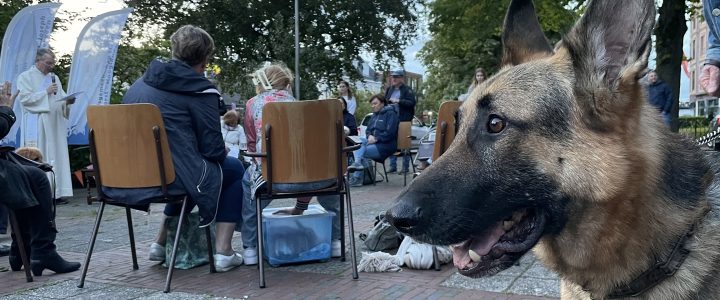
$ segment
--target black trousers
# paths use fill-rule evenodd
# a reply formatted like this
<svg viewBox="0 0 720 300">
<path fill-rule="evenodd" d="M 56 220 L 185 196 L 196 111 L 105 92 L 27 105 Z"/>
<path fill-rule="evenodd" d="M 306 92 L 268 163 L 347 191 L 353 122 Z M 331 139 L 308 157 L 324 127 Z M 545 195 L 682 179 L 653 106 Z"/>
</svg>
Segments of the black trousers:
<svg viewBox="0 0 720 300">
<path fill-rule="evenodd" d="M 24 174 L 28 179 L 31 185 L 32 192 L 40 204 L 38 205 L 24 209 L 14 210 L 20 227 L 19 233 L 23 235 L 24 241 L 29 244 L 25 248 L 30 250 L 30 255 L 31 259 L 38 259 L 53 253 L 57 250 L 54 243 L 57 232 L 53 224 L 53 203 L 51 187 L 45 172 L 36 167 L 21 165 Z M 19 232 L 13 232 L 11 249 L 12 253 L 18 253 L 18 250 L 15 235 Z"/>
</svg>

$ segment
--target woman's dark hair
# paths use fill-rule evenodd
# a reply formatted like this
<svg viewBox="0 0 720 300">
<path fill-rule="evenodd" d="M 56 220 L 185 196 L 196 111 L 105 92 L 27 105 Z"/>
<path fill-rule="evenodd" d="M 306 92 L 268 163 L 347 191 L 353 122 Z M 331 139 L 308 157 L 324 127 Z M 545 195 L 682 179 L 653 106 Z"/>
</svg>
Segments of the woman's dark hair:
<svg viewBox="0 0 720 300">
<path fill-rule="evenodd" d="M 348 98 L 352 98 L 353 97 L 353 93 L 351 88 L 348 82 L 344 80 L 340 80 L 339 84 L 343 84 L 347 87 L 348 93 Z"/>
<path fill-rule="evenodd" d="M 339 97 L 339 100 L 341 100 L 343 104 L 343 113 L 347 113 L 349 112 L 347 108 L 347 104 L 346 100 L 342 97 Z"/>
<path fill-rule="evenodd" d="M 388 103 L 384 96 L 385 95 L 380 94 L 376 94 L 372 96 L 371 96 L 369 100 L 367 101 L 370 103 L 376 98 L 385 105 L 388 105 Z"/>
</svg>

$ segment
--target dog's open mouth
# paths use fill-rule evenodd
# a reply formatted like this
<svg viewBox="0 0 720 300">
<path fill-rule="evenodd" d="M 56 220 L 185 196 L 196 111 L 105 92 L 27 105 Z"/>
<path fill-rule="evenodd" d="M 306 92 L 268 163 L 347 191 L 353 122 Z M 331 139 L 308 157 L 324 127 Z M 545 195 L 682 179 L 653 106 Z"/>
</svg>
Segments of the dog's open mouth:
<svg viewBox="0 0 720 300">
<path fill-rule="evenodd" d="M 541 236 L 545 225 L 545 215 L 534 209 L 524 209 L 515 212 L 507 218 L 497 222 L 482 233 L 472 237 L 465 241 L 452 246 L 454 263 L 460 274 L 471 277 L 477 277 L 493 275 L 509 267 L 536 244 Z"/>
</svg>

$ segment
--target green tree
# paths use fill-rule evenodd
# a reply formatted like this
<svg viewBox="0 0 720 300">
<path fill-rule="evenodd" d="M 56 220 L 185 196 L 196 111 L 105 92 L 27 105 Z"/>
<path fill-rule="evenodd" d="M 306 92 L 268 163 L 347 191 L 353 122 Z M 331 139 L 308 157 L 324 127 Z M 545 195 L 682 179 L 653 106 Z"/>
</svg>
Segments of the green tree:
<svg viewBox="0 0 720 300">
<path fill-rule="evenodd" d="M 425 92 L 424 108 L 436 111 L 440 103 L 444 100 L 456 99 L 460 94 L 465 93 L 474 75 L 474 70 L 478 67 L 484 68 L 487 73 L 492 74 L 497 70 L 501 57 L 501 36 L 503 17 L 511 0 L 492 1 L 488 0 L 437 0 L 428 4 L 429 14 L 429 29 L 431 37 L 422 50 L 420 54 L 429 74 L 425 83 Z M 540 22 L 550 42 L 554 43 L 560 40 L 561 34 L 567 31 L 577 17 L 576 8 L 569 6 L 576 1 L 564 0 L 535 0 Z"/>
<path fill-rule="evenodd" d="M 316 82 L 333 82 L 345 74 L 359 80 L 360 75 L 353 65 L 362 60 L 361 53 L 372 56 L 377 67 L 387 66 L 390 62 L 403 62 L 402 49 L 415 37 L 417 29 L 417 12 L 424 0 L 377 0 L 340 2 L 328 0 L 300 0 L 301 84 L 303 99 L 317 98 Z M 294 70 L 294 2 L 277 0 L 263 1 L 242 0 L 238 1 L 210 0 L 206 1 L 176 0 L 125 0 L 127 4 L 135 9 L 139 24 L 157 24 L 164 27 L 166 37 L 177 28 L 186 24 L 194 24 L 207 30 L 214 37 L 217 47 L 214 63 L 220 66 L 219 84 L 225 91 L 238 92 L 246 99 L 255 93 L 246 75 L 264 61 L 282 61 Z"/>
</svg>

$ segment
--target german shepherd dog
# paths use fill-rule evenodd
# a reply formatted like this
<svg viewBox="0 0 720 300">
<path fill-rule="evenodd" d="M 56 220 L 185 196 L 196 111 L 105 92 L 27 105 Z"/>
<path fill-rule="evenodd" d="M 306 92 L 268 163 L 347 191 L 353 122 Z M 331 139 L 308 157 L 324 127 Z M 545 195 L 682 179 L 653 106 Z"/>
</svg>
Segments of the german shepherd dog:
<svg viewBox="0 0 720 300">
<path fill-rule="evenodd" d="M 585 14 L 553 49 L 542 32 L 531 0 L 512 0 L 506 17 L 502 37 L 504 50 L 501 69 L 473 92 L 459 110 L 459 130 L 450 148 L 403 191 L 387 214 L 388 220 L 400 231 L 420 241 L 438 245 L 452 245 L 455 265 L 461 274 L 472 277 L 493 275 L 510 266 L 532 248 L 543 263 L 560 275 L 562 299 L 599 299 L 622 298 L 653 299 L 720 299 L 720 183 L 711 159 L 692 141 L 666 129 L 657 111 L 647 103 L 645 88 L 639 81 L 646 72 L 655 15 L 654 0 L 594 0 L 588 4 Z"/>
</svg>

